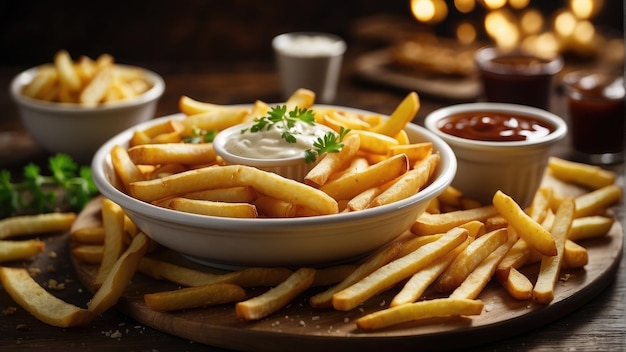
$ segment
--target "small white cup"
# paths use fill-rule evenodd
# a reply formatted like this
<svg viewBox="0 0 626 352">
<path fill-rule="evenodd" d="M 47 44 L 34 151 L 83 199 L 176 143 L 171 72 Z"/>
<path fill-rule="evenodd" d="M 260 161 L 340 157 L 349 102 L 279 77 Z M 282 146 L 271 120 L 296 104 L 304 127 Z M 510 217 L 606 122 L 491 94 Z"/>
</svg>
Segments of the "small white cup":
<svg viewBox="0 0 626 352">
<path fill-rule="evenodd" d="M 272 42 L 281 79 L 282 89 L 284 98 L 291 96 L 297 89 L 304 88 L 314 91 L 320 103 L 332 103 L 335 98 L 341 71 L 342 62 L 346 47 L 345 41 L 333 34 L 313 32 L 295 32 L 282 34 L 275 37 Z"/>
</svg>

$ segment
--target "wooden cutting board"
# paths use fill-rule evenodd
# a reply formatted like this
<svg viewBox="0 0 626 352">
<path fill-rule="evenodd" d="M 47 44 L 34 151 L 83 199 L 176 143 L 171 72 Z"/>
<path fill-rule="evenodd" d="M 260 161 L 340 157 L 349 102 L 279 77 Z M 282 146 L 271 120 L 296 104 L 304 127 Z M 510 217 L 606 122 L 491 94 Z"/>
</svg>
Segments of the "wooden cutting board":
<svg viewBox="0 0 626 352">
<path fill-rule="evenodd" d="M 363 332 L 358 329 L 353 321 L 366 314 L 387 307 L 398 289 L 394 288 L 371 299 L 358 308 L 348 312 L 312 309 L 308 306 L 307 298 L 322 289 L 310 289 L 285 308 L 260 321 L 248 322 L 236 318 L 233 304 L 214 307 L 166 313 L 152 311 L 144 304 L 143 297 L 145 293 L 176 289 L 177 285 L 152 279 L 138 273 L 115 307 L 139 322 L 161 331 L 200 343 L 228 349 L 251 351 L 291 351 L 295 348 L 300 351 L 343 351 L 347 350 L 376 351 L 418 346 L 422 349 L 432 351 L 475 346 L 523 333 L 554 321 L 577 309 L 600 293 L 614 278 L 622 254 L 623 230 L 620 223 L 616 222 L 606 237 L 581 242 L 588 250 L 590 263 L 583 269 L 563 271 L 556 287 L 554 301 L 548 305 L 541 305 L 528 301 L 513 300 L 497 283 L 490 282 L 479 297 L 486 305 L 482 315 L 471 317 L 417 322 L 373 332 Z M 73 228 L 80 228 L 100 223 L 100 199 L 94 199 L 79 216 Z M 87 287 L 96 274 L 97 266 L 85 264 L 71 259 L 80 281 Z M 214 270 L 199 265 L 170 250 L 164 249 L 156 253 L 177 264 L 209 271 Z M 566 194 L 575 195 L 581 191 L 548 178 L 543 181 L 554 185 Z M 262 291 L 250 290 L 251 296 Z"/>
</svg>

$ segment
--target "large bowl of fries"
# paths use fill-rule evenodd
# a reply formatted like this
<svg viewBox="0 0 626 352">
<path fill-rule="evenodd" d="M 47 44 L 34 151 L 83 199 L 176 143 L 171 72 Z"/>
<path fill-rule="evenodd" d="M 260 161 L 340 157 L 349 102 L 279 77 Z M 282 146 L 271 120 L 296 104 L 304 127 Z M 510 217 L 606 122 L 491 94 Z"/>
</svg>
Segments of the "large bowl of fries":
<svg viewBox="0 0 626 352">
<path fill-rule="evenodd" d="M 404 129 L 411 143 L 432 142 L 432 154 L 437 154 L 439 158 L 428 179 L 420 189 L 405 198 L 382 205 L 355 211 L 337 211 L 324 215 L 305 214 L 287 218 L 283 217 L 232 218 L 228 217 L 200 215 L 171 209 L 153 202 L 137 199 L 137 193 L 129 192 L 121 182 L 113 164 L 112 150 L 118 146 L 126 149 L 136 131 L 146 131 L 157 125 L 173 120 L 181 121 L 190 118 L 182 113 L 152 120 L 126 130 L 106 142 L 96 153 L 92 163 L 94 181 L 103 195 L 121 206 L 134 223 L 154 241 L 201 263 L 217 267 L 230 268 L 256 266 L 318 267 L 358 259 L 376 250 L 407 232 L 418 216 L 425 211 L 430 201 L 443 192 L 451 183 L 456 171 L 456 159 L 450 147 L 434 134 L 419 126 L 408 123 Z M 233 165 L 214 165 L 190 170 L 170 176 L 176 178 L 186 176 L 200 177 L 202 181 L 195 180 L 191 186 L 197 188 L 199 184 L 219 183 L 224 178 L 250 181 L 253 187 L 276 197 L 281 194 L 315 206 L 317 190 L 304 183 L 293 180 L 285 181 L 282 176 L 249 166 Z M 359 113 L 370 113 L 349 108 L 320 105 L 318 109 L 344 110 Z M 383 173 L 389 171 L 381 167 Z"/>
<path fill-rule="evenodd" d="M 41 148 L 50 153 L 63 152 L 82 162 L 89 162 L 97 149 L 112 136 L 130 127 L 154 117 L 158 101 L 164 91 L 165 84 L 162 78 L 156 73 L 143 68 L 109 62 L 105 71 L 97 71 L 95 60 L 92 69 L 92 79 L 83 78 L 86 74 L 79 64 L 70 61 L 68 65 L 73 70 L 72 77 L 80 77 L 78 85 L 70 90 L 63 84 L 63 75 L 69 73 L 59 69 L 56 62 L 31 68 L 18 74 L 10 83 L 10 94 L 18 107 L 22 123 L 27 132 Z M 120 82 L 128 82 L 124 87 Z"/>
</svg>

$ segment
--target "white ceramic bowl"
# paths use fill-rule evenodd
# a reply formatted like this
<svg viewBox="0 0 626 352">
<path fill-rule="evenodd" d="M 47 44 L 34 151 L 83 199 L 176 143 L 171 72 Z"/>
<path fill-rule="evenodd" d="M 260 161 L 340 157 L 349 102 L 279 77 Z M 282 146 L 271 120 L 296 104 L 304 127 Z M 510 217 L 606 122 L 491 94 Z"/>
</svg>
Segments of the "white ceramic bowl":
<svg viewBox="0 0 626 352">
<path fill-rule="evenodd" d="M 145 128 L 171 118 L 185 118 L 181 114 L 156 119 L 126 130 L 109 140 L 96 152 L 92 164 L 93 179 L 101 193 L 122 207 L 133 221 L 152 239 L 166 247 L 179 252 L 199 262 L 213 266 L 227 268 L 253 266 L 321 266 L 362 257 L 389 242 L 407 230 L 415 220 L 425 209 L 429 200 L 439 195 L 452 182 L 456 169 L 456 160 L 450 147 L 434 134 L 419 126 L 409 124 L 407 132 L 412 142 L 432 141 L 434 150 L 441 154 L 441 162 L 434 175 L 433 182 L 416 194 L 406 199 L 387 205 L 352 213 L 344 213 L 311 217 L 284 219 L 269 218 L 241 219 L 204 216 L 170 210 L 145 203 L 118 190 L 114 185 L 115 177 L 109 154 L 112 147 L 117 144 L 127 146 L 134 130 Z M 340 107 L 333 107 L 337 109 L 354 110 Z"/>
<path fill-rule="evenodd" d="M 10 93 L 12 98 L 17 104 L 23 126 L 36 143 L 46 151 L 50 153 L 62 152 L 71 156 L 76 160 L 82 162 L 90 162 L 93 155 L 98 148 L 111 137 L 124 130 L 154 117 L 158 101 L 165 89 L 165 84 L 161 76 L 151 71 L 142 69 L 145 75 L 152 84 L 152 88 L 136 98 L 89 107 L 74 104 L 51 102 L 30 98 L 22 94 L 23 87 L 33 79 L 39 67 L 34 67 L 19 74 L 13 79 L 10 85 Z"/>
<path fill-rule="evenodd" d="M 464 195 L 474 198 L 485 204 L 491 204 L 495 192 L 500 190 L 513 198 L 522 206 L 529 205 L 541 182 L 549 156 L 550 147 L 565 137 L 567 130 L 566 123 L 560 117 L 545 110 L 516 104 L 492 103 L 469 103 L 454 105 L 436 110 L 426 116 L 425 123 L 426 128 L 441 138 L 449 144 L 457 157 L 458 167 L 456 175 L 452 185 L 462 191 Z M 450 116 L 465 112 L 500 112 L 518 114 L 535 118 L 554 127 L 554 131 L 543 137 L 533 140 L 504 142 L 498 141 L 481 141 L 458 137 L 442 132 L 440 126 L 441 120 Z"/>
</svg>

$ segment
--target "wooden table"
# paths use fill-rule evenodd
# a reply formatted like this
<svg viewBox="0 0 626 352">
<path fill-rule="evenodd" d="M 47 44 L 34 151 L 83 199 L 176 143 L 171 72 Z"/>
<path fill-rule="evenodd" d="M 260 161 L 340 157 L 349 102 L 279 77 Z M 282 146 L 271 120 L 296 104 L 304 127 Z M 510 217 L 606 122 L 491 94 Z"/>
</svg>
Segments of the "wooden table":
<svg viewBox="0 0 626 352">
<path fill-rule="evenodd" d="M 217 348 L 200 344 L 169 335 L 145 326 L 113 309 L 106 312 L 87 327 L 72 329 L 55 328 L 40 322 L 19 308 L 15 313 L 0 317 L 0 345 L 3 351 L 30 351 L 40 349 L 51 351 L 75 349 L 90 351 L 115 349 L 137 351 L 223 351 Z M 626 350 L 626 310 L 623 305 L 626 294 L 626 256 L 622 256 L 615 280 L 597 296 L 572 313 L 532 331 L 484 345 L 470 350 L 481 351 L 613 351 Z M 212 66 L 172 64 L 145 64 L 145 66 L 162 74 L 168 87 L 158 106 L 157 117 L 177 113 L 177 101 L 181 95 L 187 95 L 199 100 L 222 104 L 250 103 L 257 99 L 271 102 L 280 100 L 279 82 L 273 64 L 266 62 L 244 62 L 230 65 Z M 0 167 L 19 171 L 28 161 L 43 162 L 47 156 L 34 146 L 22 130 L 15 107 L 8 97 L 7 90 L 10 78 L 26 67 L 0 68 L 0 113 Z M 352 58 L 347 57 L 336 104 L 389 114 L 406 94 L 406 90 L 371 84 L 355 79 L 353 73 Z M 36 279 L 43 283 L 52 278 L 65 283 L 65 289 L 53 292 L 59 297 L 83 307 L 92 295 L 79 283 L 70 261 L 64 237 L 49 238 L 49 248 L 41 262 L 52 263 L 50 267 L 39 267 L 43 271 Z M 420 125 L 429 111 L 454 102 L 423 96 L 421 109 L 414 122 Z M 551 110 L 565 117 L 563 102 L 559 93 L 554 93 Z M 568 157 L 570 141 L 566 139 L 555 148 L 554 155 Z M 17 304 L 0 288 L 0 308 L 4 309 Z M 623 225 L 625 217 L 623 205 L 615 208 Z M 3 144 L 1 138 L 7 138 L 9 131 L 15 131 L 12 142 Z M 610 167 L 623 175 L 624 164 Z"/>
</svg>

